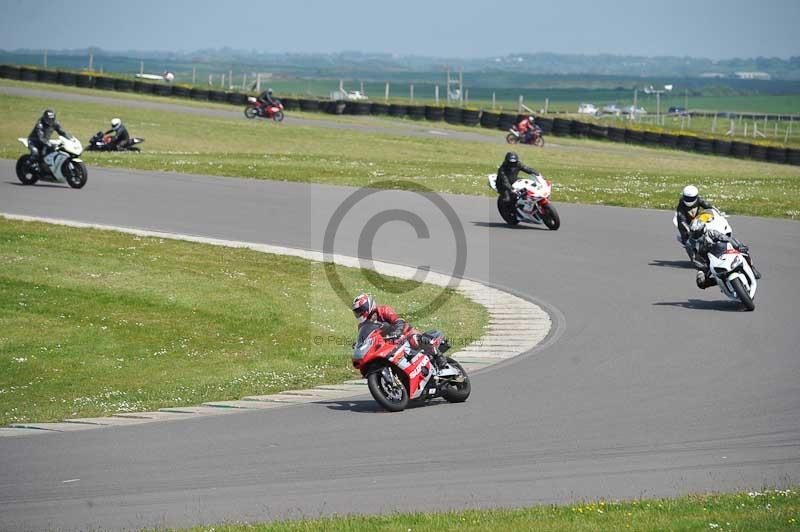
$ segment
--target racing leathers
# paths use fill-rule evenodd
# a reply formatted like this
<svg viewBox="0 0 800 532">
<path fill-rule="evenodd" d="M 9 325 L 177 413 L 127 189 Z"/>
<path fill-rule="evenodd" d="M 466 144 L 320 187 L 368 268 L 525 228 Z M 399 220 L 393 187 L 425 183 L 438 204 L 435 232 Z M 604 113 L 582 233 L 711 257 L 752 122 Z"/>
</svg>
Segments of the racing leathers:
<svg viewBox="0 0 800 532">
<path fill-rule="evenodd" d="M 120 124 L 120 126 L 116 129 L 111 129 L 105 132 L 104 136 L 110 135 L 113 133 L 115 133 L 111 138 L 108 143 L 109 148 L 113 149 L 122 148 L 126 147 L 130 140 L 130 136 L 124 124 Z"/>
<path fill-rule="evenodd" d="M 535 130 L 535 124 L 529 118 L 525 118 L 518 123 L 517 127 L 520 133 L 522 142 L 525 143 L 529 143 L 532 136 Z"/>
<path fill-rule="evenodd" d="M 681 199 L 676 208 L 676 214 L 678 225 L 678 230 L 683 244 L 686 245 L 690 237 L 689 231 L 689 227 L 693 218 L 703 209 L 710 209 L 714 206 L 699 196 L 697 198 L 697 203 L 691 207 L 688 207 Z"/>
<path fill-rule="evenodd" d="M 404 338 L 408 341 L 413 351 L 421 350 L 425 352 L 437 366 L 442 367 L 446 366 L 446 359 L 426 337 L 400 317 L 391 306 L 385 305 L 380 305 L 368 316 L 367 321 L 374 321 L 386 325 L 384 336 L 397 339 Z M 412 352 L 409 356 L 414 356 Z"/>
<path fill-rule="evenodd" d="M 33 158 L 39 162 L 43 161 L 45 156 L 51 149 L 49 141 L 53 131 L 57 132 L 60 136 L 68 137 L 69 135 L 54 118 L 51 124 L 47 124 L 44 118 L 40 118 L 35 125 L 28 138 L 28 147 Z"/>
<path fill-rule="evenodd" d="M 707 266 L 702 270 L 698 270 L 696 279 L 697 285 L 700 289 L 705 289 L 709 287 L 714 286 L 716 282 L 711 272 L 706 258 L 709 251 L 714 244 L 721 242 L 725 242 L 729 243 L 738 251 L 743 254 L 751 268 L 756 279 L 761 279 L 761 274 L 753 265 L 748 246 L 744 245 L 734 237 L 712 229 L 706 229 L 702 237 L 695 241 L 697 248 L 697 256 L 702 258 L 702 262 Z"/>
<path fill-rule="evenodd" d="M 501 197 L 501 201 L 504 208 L 512 211 L 515 208 L 517 199 L 513 191 L 512 185 L 518 178 L 519 171 L 531 175 L 538 175 L 538 171 L 519 162 L 513 163 L 505 162 L 498 168 L 496 184 L 497 190 Z"/>
</svg>

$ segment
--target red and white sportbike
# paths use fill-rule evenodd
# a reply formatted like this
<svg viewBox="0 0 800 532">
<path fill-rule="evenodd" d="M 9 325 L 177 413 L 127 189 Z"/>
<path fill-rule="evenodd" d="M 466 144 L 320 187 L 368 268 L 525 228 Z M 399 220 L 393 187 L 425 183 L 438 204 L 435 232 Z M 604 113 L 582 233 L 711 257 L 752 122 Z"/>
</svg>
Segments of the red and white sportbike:
<svg viewBox="0 0 800 532">
<path fill-rule="evenodd" d="M 282 103 L 278 103 L 277 105 L 269 105 L 265 104 L 254 97 L 247 97 L 248 103 L 244 110 L 244 115 L 249 119 L 253 119 L 259 117 L 270 119 L 279 122 L 284 119 L 284 107 Z"/>
<path fill-rule="evenodd" d="M 518 179 L 512 185 L 512 189 L 517 198 L 515 209 L 505 208 L 501 197 L 498 197 L 498 211 L 506 223 L 513 226 L 521 222 L 527 222 L 535 224 L 543 224 L 552 230 L 557 230 L 560 226 L 560 219 L 557 211 L 550 201 L 552 183 L 540 175 L 536 175 L 531 179 Z M 487 177 L 490 188 L 497 192 L 497 174 L 492 174 Z"/>
<path fill-rule="evenodd" d="M 361 324 L 354 348 L 352 358 L 353 365 L 366 378 L 371 395 L 382 407 L 391 412 L 397 412 L 405 409 L 410 400 L 427 400 L 437 397 L 442 397 L 449 402 L 456 403 L 466 401 L 471 391 L 469 377 L 459 363 L 450 358 L 446 358 L 447 364 L 441 368 L 436 366 L 423 350 L 413 350 L 406 336 L 394 337 L 387 335 L 387 325 L 369 321 Z M 423 334 L 424 340 L 432 345 L 442 353 L 449 349 L 446 338 L 440 331 L 430 331 Z"/>
</svg>

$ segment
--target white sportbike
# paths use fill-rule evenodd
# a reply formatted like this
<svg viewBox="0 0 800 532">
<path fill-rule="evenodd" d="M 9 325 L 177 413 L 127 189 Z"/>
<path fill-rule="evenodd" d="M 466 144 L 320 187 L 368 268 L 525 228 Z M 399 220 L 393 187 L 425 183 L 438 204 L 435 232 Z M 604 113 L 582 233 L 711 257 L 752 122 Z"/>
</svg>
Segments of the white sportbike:
<svg viewBox="0 0 800 532">
<path fill-rule="evenodd" d="M 79 157 L 84 149 L 78 139 L 60 136 L 55 140 L 50 140 L 50 144 L 53 150 L 45 156 L 43 165 L 29 154 L 24 154 L 16 162 L 16 173 L 19 180 L 25 185 L 33 185 L 39 180 L 53 181 L 62 183 L 66 182 L 71 188 L 81 189 L 87 183 L 87 169 L 84 163 Z M 29 141 L 25 138 L 18 139 L 27 149 Z"/>
<path fill-rule="evenodd" d="M 527 222 L 535 224 L 543 224 L 552 230 L 557 230 L 560 226 L 560 218 L 555 208 L 550 202 L 552 183 L 540 175 L 534 175 L 532 179 L 525 178 L 516 180 L 512 185 L 512 192 L 517 199 L 514 210 L 507 208 L 502 201 L 502 196 L 498 197 L 498 211 L 505 222 L 509 225 L 516 225 L 521 222 Z M 497 193 L 497 174 L 490 174 L 487 181 L 490 187 Z"/>
</svg>

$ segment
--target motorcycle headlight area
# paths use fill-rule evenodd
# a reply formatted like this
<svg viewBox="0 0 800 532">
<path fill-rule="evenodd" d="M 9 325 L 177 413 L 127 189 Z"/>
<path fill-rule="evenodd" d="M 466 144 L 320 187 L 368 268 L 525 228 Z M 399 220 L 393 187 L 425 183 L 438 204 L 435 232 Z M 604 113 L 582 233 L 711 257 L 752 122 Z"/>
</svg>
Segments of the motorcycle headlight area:
<svg viewBox="0 0 800 532">
<path fill-rule="evenodd" d="M 353 359 L 362 359 L 369 351 L 373 344 L 373 338 L 369 338 L 362 343 L 355 346 L 353 353 Z"/>
</svg>

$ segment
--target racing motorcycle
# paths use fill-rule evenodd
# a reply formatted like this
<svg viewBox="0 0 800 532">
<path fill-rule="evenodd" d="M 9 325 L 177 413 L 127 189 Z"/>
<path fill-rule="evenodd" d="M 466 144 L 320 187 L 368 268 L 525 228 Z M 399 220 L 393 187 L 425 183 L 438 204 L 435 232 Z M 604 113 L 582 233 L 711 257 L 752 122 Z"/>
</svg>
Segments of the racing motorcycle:
<svg viewBox="0 0 800 532">
<path fill-rule="evenodd" d="M 517 198 L 515 209 L 511 210 L 504 206 L 502 197 L 498 197 L 497 203 L 499 212 L 504 221 L 509 225 L 515 226 L 520 222 L 526 222 L 536 224 L 543 224 L 552 230 L 557 230 L 560 226 L 560 219 L 557 211 L 550 201 L 552 182 L 537 174 L 536 179 L 518 179 L 512 185 L 512 192 Z M 490 188 L 497 192 L 497 174 L 492 174 L 487 177 Z"/>
<path fill-rule="evenodd" d="M 25 185 L 33 185 L 39 180 L 63 183 L 66 182 L 71 188 L 81 189 L 87 183 L 87 167 L 79 157 L 83 150 L 80 141 L 73 137 L 66 138 L 60 135 L 58 139 L 49 141 L 53 150 L 44 157 L 44 165 L 27 153 L 18 158 L 16 165 L 16 174 L 19 180 Z M 25 138 L 17 138 L 27 148 L 29 141 Z"/>
<path fill-rule="evenodd" d="M 140 152 L 140 148 L 136 147 L 137 144 L 143 143 L 145 139 L 136 137 L 130 137 L 126 142 L 114 145 L 109 143 L 113 137 L 110 135 L 104 135 L 102 131 L 98 131 L 89 141 L 87 147 L 87 151 L 123 151 Z"/>
<path fill-rule="evenodd" d="M 527 141 L 523 140 L 523 137 L 516 125 L 512 125 L 506 137 L 507 144 L 517 144 L 521 143 L 526 144 L 531 144 L 536 146 L 543 147 L 544 145 L 543 130 L 535 125 L 532 134 Z"/>
<path fill-rule="evenodd" d="M 731 242 L 719 241 L 710 246 L 705 257 L 695 256 L 694 262 L 703 271 L 708 271 L 716 282 L 720 289 L 728 298 L 740 301 L 748 311 L 754 310 L 755 306 L 754 302 L 757 286 L 756 276 L 750 264 L 751 259 L 748 253 L 736 249 Z M 732 237 L 732 229 L 723 213 L 714 208 L 701 211 L 695 218 L 701 220 L 708 228 Z M 696 252 L 699 245 L 690 239 Z"/>
<path fill-rule="evenodd" d="M 471 387 L 468 375 L 459 363 L 447 356 L 445 367 L 438 367 L 423 350 L 414 350 L 405 336 L 397 336 L 386 335 L 386 325 L 376 322 L 365 322 L 359 329 L 358 336 L 353 347 L 352 364 L 367 380 L 369 390 L 373 398 L 387 411 L 396 412 L 404 410 L 412 399 L 426 401 L 440 396 L 450 403 L 465 402 L 470 395 Z M 423 334 L 423 341 L 430 344 L 443 353 L 450 348 L 443 334 L 438 331 L 430 331 Z"/>
<path fill-rule="evenodd" d="M 279 122 L 284 119 L 283 104 L 279 103 L 276 105 L 269 105 L 265 104 L 254 97 L 247 97 L 248 104 L 244 110 L 244 115 L 249 119 L 260 117 L 273 120 Z"/>
</svg>

